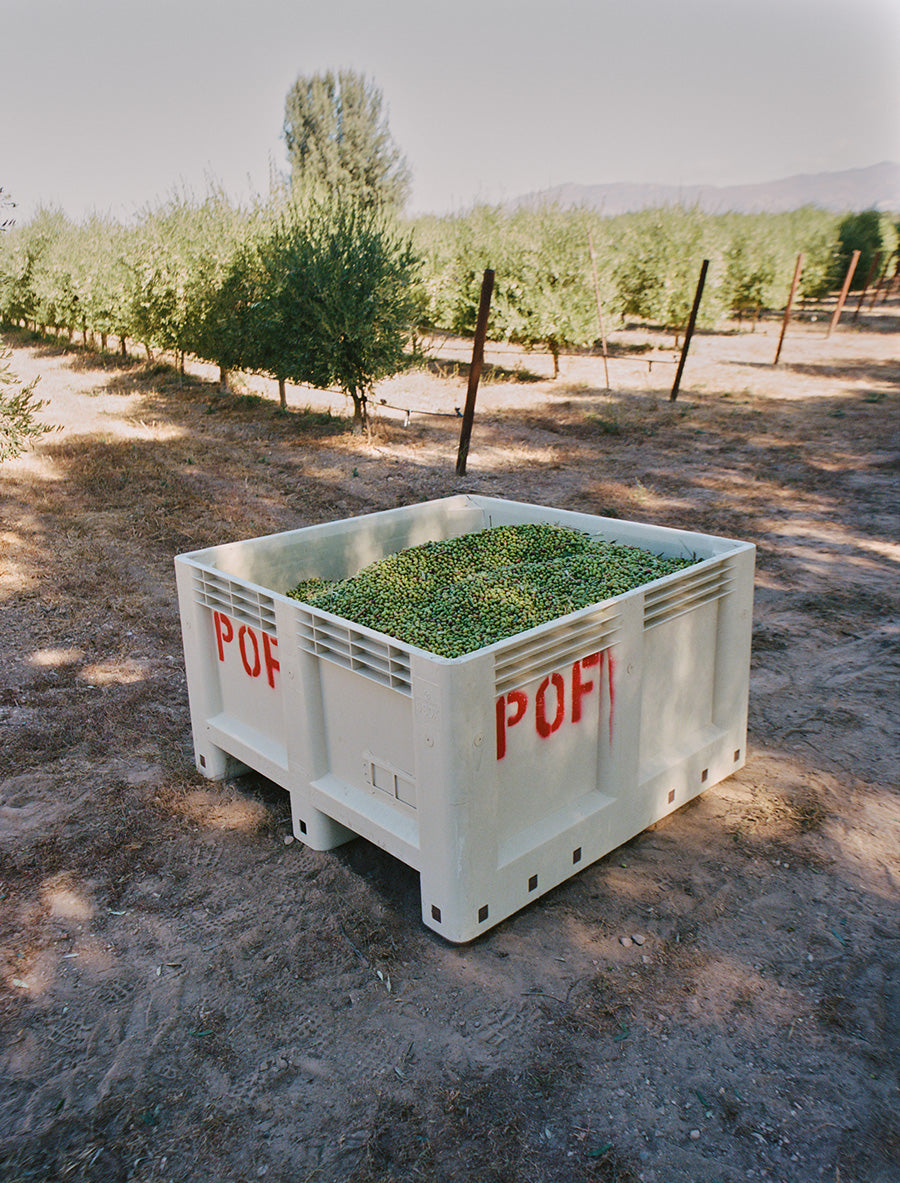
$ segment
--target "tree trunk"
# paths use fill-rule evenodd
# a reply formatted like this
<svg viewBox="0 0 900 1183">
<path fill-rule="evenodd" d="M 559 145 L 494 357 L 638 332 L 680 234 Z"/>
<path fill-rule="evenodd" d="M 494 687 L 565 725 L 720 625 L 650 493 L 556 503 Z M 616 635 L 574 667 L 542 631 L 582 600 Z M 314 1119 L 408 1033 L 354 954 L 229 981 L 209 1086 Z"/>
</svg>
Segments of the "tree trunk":
<svg viewBox="0 0 900 1183">
<path fill-rule="evenodd" d="M 367 410 L 367 399 L 365 393 L 354 389 L 350 391 L 354 406 L 354 413 L 352 426 L 351 430 L 353 434 L 360 434 L 364 431 L 369 434 L 370 428 Z"/>
<path fill-rule="evenodd" d="M 219 371 L 219 387 L 222 392 L 228 391 L 228 368 L 220 364 Z"/>
<path fill-rule="evenodd" d="M 184 350 L 179 351 L 178 364 L 179 373 L 183 376 L 185 373 L 185 354 Z"/>
<path fill-rule="evenodd" d="M 126 339 L 123 335 L 120 339 L 120 350 L 122 358 L 127 357 Z"/>
<path fill-rule="evenodd" d="M 281 412 L 286 412 L 287 410 L 285 384 L 285 379 L 279 376 L 278 381 L 279 403 L 279 408 Z"/>
<path fill-rule="evenodd" d="M 101 332 L 100 336 L 101 346 L 101 352 L 105 354 L 107 351 L 108 336 L 106 332 Z"/>
<path fill-rule="evenodd" d="M 146 353 L 147 361 L 149 364 L 153 360 L 150 345 L 144 342 L 144 346 Z"/>
</svg>

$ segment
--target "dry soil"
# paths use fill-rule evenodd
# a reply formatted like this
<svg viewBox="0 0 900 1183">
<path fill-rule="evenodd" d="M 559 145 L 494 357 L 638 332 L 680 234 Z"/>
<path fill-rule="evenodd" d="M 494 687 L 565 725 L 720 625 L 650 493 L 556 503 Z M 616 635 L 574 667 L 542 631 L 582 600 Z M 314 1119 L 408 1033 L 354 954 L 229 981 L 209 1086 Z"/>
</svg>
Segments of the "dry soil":
<svg viewBox="0 0 900 1183">
<path fill-rule="evenodd" d="M 167 366 L 9 334 L 20 376 L 41 375 L 45 420 L 60 427 L 0 474 L 0 1179 L 19 1180 L 514 1183 L 738 1183 L 895 1183 L 900 1176 L 900 825 L 898 821 L 898 312 L 890 302 L 825 336 L 826 320 L 796 320 L 775 369 L 778 322 L 695 338 L 678 402 L 671 403 L 672 339 L 644 325 L 614 333 L 608 392 L 601 358 L 565 356 L 556 382 L 546 357 L 489 348 L 466 478 L 453 473 L 469 345 L 434 339 L 429 365 L 381 385 L 373 438 L 350 435 L 340 395 L 289 388 L 290 414 L 276 415 L 270 383 L 244 378 L 226 395 L 200 365 L 183 377 Z M 256 776 L 219 786 L 194 772 L 172 559 L 179 552 L 465 490 L 750 539 L 758 549 L 748 764 L 735 775 L 470 945 L 453 948 L 420 924 L 417 875 L 362 839 L 325 854 L 291 841 L 287 794 Z"/>
</svg>

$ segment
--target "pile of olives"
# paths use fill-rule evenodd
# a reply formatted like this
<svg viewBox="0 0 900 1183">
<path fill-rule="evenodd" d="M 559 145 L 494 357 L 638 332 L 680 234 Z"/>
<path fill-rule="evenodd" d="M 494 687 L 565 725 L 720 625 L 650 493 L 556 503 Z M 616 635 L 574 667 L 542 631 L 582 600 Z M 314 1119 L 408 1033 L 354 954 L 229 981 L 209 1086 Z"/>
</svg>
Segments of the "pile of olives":
<svg viewBox="0 0 900 1183">
<path fill-rule="evenodd" d="M 402 550 L 368 566 L 351 578 L 331 583 L 317 578 L 303 581 L 287 593 L 291 597 L 443 657 L 455 658 L 690 566 L 696 559 L 661 557 L 642 549 L 607 542 L 567 527 L 539 523 L 495 527 Z"/>
</svg>

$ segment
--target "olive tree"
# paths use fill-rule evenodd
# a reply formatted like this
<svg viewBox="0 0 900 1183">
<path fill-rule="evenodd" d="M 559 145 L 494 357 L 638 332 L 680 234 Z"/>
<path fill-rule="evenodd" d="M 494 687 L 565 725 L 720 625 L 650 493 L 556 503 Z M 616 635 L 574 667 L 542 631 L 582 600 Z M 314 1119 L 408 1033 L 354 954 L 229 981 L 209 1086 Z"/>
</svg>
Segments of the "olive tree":
<svg viewBox="0 0 900 1183">
<path fill-rule="evenodd" d="M 25 321 L 25 326 L 43 330 L 50 324 L 57 325 L 57 315 L 62 301 L 58 300 L 52 275 L 55 265 L 53 261 L 53 246 L 69 225 L 62 211 L 41 207 L 28 223 L 7 228 L 3 233 L 2 270 L 0 277 L 0 312 L 6 321 L 15 322 Z"/>
<path fill-rule="evenodd" d="M 35 415 L 45 404 L 34 397 L 37 379 L 23 386 L 10 367 L 11 349 L 0 343 L 0 462 L 18 456 L 35 440 L 53 428 L 37 421 Z M 5 233 L 13 223 L 9 218 L 0 223 L 0 236 L 5 237 Z M 12 204 L 0 188 L 1 203 L 8 207 Z"/>
<path fill-rule="evenodd" d="M 408 349 L 419 309 L 418 260 L 410 241 L 382 210 L 345 198 L 333 196 L 291 203 L 270 216 L 239 254 L 229 284 L 245 311 L 238 350 L 243 368 L 269 372 L 278 382 L 283 407 L 285 380 L 321 387 L 337 386 L 353 400 L 355 431 L 368 426 L 368 401 L 375 381 L 404 369 L 410 359 Z"/>
<path fill-rule="evenodd" d="M 0 232 L 9 229 L 14 223 L 14 219 L 6 215 L 5 211 L 10 211 L 15 207 L 15 203 L 9 195 L 0 186 Z"/>
<path fill-rule="evenodd" d="M 50 425 L 38 422 L 34 416 L 46 403 L 34 397 L 37 379 L 24 386 L 11 369 L 10 361 L 12 354 L 8 347 L 0 345 L 0 462 L 17 457 L 38 438 L 53 429 Z"/>
<path fill-rule="evenodd" d="M 846 273 L 853 252 L 859 249 L 860 255 L 850 288 L 860 289 L 871 271 L 876 255 L 889 256 L 896 250 L 898 241 L 897 228 L 890 216 L 875 209 L 869 209 L 843 217 L 838 228 L 838 242 L 831 275 L 832 286 L 839 287 Z"/>
</svg>

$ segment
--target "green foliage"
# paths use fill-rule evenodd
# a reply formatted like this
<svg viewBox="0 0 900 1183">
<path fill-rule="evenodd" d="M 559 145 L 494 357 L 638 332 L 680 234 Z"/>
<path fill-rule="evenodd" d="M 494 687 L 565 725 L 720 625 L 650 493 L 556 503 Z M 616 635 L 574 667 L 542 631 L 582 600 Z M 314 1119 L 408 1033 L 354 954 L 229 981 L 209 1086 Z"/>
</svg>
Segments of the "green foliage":
<svg viewBox="0 0 900 1183">
<path fill-rule="evenodd" d="M 237 258 L 229 281 L 246 305 L 245 322 L 239 348 L 239 364 L 244 368 L 266 371 L 283 383 L 285 379 L 320 387 L 337 386 L 353 399 L 355 427 L 360 428 L 367 424 L 367 402 L 374 382 L 405 367 L 410 362 L 406 348 L 413 335 L 420 303 L 416 287 L 418 260 L 409 240 L 380 208 L 336 196 L 307 198 L 302 202 L 291 202 L 265 220 Z"/>
<path fill-rule="evenodd" d="M 235 263 L 263 215 L 259 207 L 248 212 L 232 204 L 224 194 L 213 191 L 199 206 L 191 208 L 189 224 L 190 230 L 184 252 L 189 267 L 185 293 L 187 313 L 184 325 L 182 350 L 218 364 L 223 372 L 237 367 L 246 305 L 241 303 L 242 291 L 234 286 Z"/>
<path fill-rule="evenodd" d="M 58 210 L 41 208 L 27 224 L 13 227 L 4 233 L 0 258 L 0 317 L 9 322 L 22 320 L 35 326 L 58 325 L 57 311 L 66 305 L 71 296 L 64 289 L 57 291 L 52 278 L 59 272 L 51 249 L 68 225 L 64 214 Z"/>
<path fill-rule="evenodd" d="M 331 72 L 298 78 L 286 97 L 284 134 L 292 169 L 292 181 L 295 191 L 316 191 L 350 197 L 363 206 L 388 205 L 400 209 L 408 197 L 410 177 L 405 161 L 393 141 L 382 108 L 382 93 L 363 76 L 349 70 L 342 70 L 336 75 Z"/>
<path fill-rule="evenodd" d="M 607 218 L 589 210 L 475 208 L 462 216 L 420 218 L 403 231 L 384 200 L 311 184 L 296 188 L 293 198 L 242 209 L 214 190 L 199 202 L 182 193 L 143 213 L 130 227 L 96 216 L 74 225 L 59 211 L 42 209 L 31 221 L 0 233 L 0 320 L 96 336 L 125 338 L 217 363 L 224 371 L 243 368 L 271 374 L 284 390 L 285 380 L 342 388 L 353 400 L 356 427 L 365 424 L 371 384 L 405 366 L 417 325 L 471 335 L 476 322 L 483 272 L 490 266 L 496 273 L 488 336 L 549 350 L 557 361 L 562 349 L 594 346 L 600 333 L 589 248 L 593 239 L 605 327 L 608 331 L 628 317 L 640 317 L 679 330 L 686 323 L 703 257 L 712 260 L 700 313 L 700 326 L 712 327 L 723 317 L 785 306 L 797 252 L 805 254 L 800 296 L 818 299 L 843 278 L 842 258 L 860 242 L 888 253 L 895 249 L 898 231 L 887 217 L 871 211 L 845 219 L 812 207 L 779 215 L 708 215 L 695 210 L 665 209 Z M 856 271 L 860 283 L 867 273 L 866 257 Z"/>
<path fill-rule="evenodd" d="M 425 261 L 426 323 L 455 333 L 473 334 L 477 316 L 483 273 L 489 267 L 496 272 L 487 334 L 493 339 L 513 341 L 529 347 L 543 345 L 557 358 L 562 347 L 591 345 L 599 333 L 588 246 L 589 217 L 552 208 L 507 213 L 498 207 L 478 206 L 467 215 L 446 220 L 420 219 L 413 227 L 415 239 Z"/>
<path fill-rule="evenodd" d="M 781 232 L 791 243 L 790 253 L 795 257 L 785 264 L 781 285 L 782 291 L 779 303 L 783 307 L 787 300 L 796 255 L 801 252 L 804 257 L 799 291 L 802 298 L 814 300 L 824 298 L 832 288 L 833 259 L 836 249 L 838 219 L 837 215 L 812 207 L 806 207 L 777 217 Z"/>
<path fill-rule="evenodd" d="M 10 362 L 12 354 L 10 348 L 0 345 L 0 462 L 17 457 L 42 435 L 53 430 L 51 426 L 37 422 L 36 413 L 46 404 L 35 397 L 36 381 L 23 386 L 11 369 Z"/>
<path fill-rule="evenodd" d="M 457 657 L 634 588 L 690 565 L 694 560 L 660 557 L 644 550 L 601 541 L 575 530 L 544 523 L 496 527 L 403 550 L 371 565 L 347 580 L 331 584 L 319 579 L 306 580 L 288 593 L 294 598 L 445 657 Z"/>
<path fill-rule="evenodd" d="M 34 398 L 37 379 L 23 386 L 12 370 L 10 362 L 13 352 L 0 342 L 0 462 L 17 457 L 40 436 L 52 430 L 50 426 L 36 422 L 35 415 L 46 404 Z M 11 219 L 3 219 L 0 223 L 0 242 L 5 246 L 12 223 Z M 12 207 L 12 200 L 0 188 L 0 210 Z M 0 300 L 4 295 L 4 277 L 3 255 L 0 253 Z M 0 302 L 0 317 L 5 310 Z"/>
<path fill-rule="evenodd" d="M 80 317 L 82 328 L 92 334 L 99 334 L 104 342 L 110 333 L 124 338 L 129 330 L 127 315 L 127 274 L 123 264 L 125 233 L 112 219 L 96 216 L 89 217 L 83 225 L 69 228 L 64 242 L 68 255 L 67 270 L 77 301 L 76 317 Z"/>
<path fill-rule="evenodd" d="M 205 250 L 196 209 L 185 197 L 176 196 L 159 208 L 145 210 L 136 227 L 125 236 L 122 245 L 122 264 L 126 273 L 125 307 L 129 334 L 149 348 L 182 351 L 187 348 L 193 320 L 192 287 L 198 257 Z"/>
<path fill-rule="evenodd" d="M 622 314 L 639 316 L 677 332 L 687 325 L 703 260 L 710 259 L 710 269 L 698 318 L 698 326 L 713 327 L 722 313 L 722 291 L 723 255 L 718 225 L 713 218 L 696 209 L 670 207 L 633 215 L 622 236 L 623 260 L 616 271 Z"/>
<path fill-rule="evenodd" d="M 540 214 L 520 211 L 512 220 L 512 245 L 518 262 L 511 284 L 506 287 L 506 320 L 503 333 L 508 339 L 528 346 L 543 344 L 554 357 L 554 377 L 558 374 L 558 355 L 564 347 L 587 345 L 598 336 L 596 305 L 589 276 L 589 249 L 586 229 L 577 215 L 568 215 L 556 209 L 549 209 Z"/>
<path fill-rule="evenodd" d="M 854 250 L 860 250 L 860 256 L 851 281 L 851 289 L 861 289 L 878 254 L 882 260 L 896 252 L 898 241 L 897 227 L 889 216 L 874 209 L 864 211 L 846 216 L 840 223 L 838 230 L 838 242 L 830 278 L 834 288 L 843 283 Z"/>
<path fill-rule="evenodd" d="M 483 270 L 490 266 L 496 273 L 489 337 L 549 348 L 591 345 L 600 334 L 588 246 L 589 233 L 595 244 L 601 304 L 607 330 L 628 317 L 639 317 L 678 331 L 687 323 L 703 258 L 711 259 L 699 317 L 701 327 L 713 328 L 724 316 L 784 307 L 798 251 L 805 255 L 801 294 L 815 299 L 830 291 L 839 220 L 836 215 L 810 207 L 780 215 L 711 215 L 695 210 L 672 207 L 607 218 L 593 211 L 544 208 L 508 212 L 498 207 L 479 206 L 462 215 L 417 219 L 412 228 L 424 261 L 425 323 L 453 333 L 473 333 Z"/>
<path fill-rule="evenodd" d="M 10 229 L 14 223 L 14 219 L 5 215 L 4 211 L 10 211 L 16 206 L 10 195 L 0 187 L 0 232 Z"/>
<path fill-rule="evenodd" d="M 761 309 L 770 304 L 774 282 L 778 269 L 774 247 L 768 235 L 754 235 L 750 226 L 739 230 L 734 234 L 724 252 L 725 270 L 723 282 L 725 302 L 730 313 L 739 317 L 749 314 L 757 316 Z"/>
</svg>

